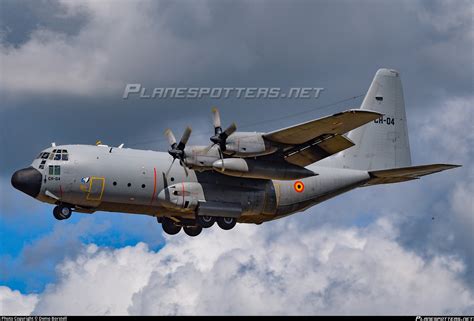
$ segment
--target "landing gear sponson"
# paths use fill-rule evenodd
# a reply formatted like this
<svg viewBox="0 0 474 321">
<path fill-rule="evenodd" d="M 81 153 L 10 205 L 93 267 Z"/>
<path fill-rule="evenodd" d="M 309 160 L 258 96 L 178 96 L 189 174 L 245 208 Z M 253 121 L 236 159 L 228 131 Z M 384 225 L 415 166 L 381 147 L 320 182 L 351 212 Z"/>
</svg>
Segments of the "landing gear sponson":
<svg viewBox="0 0 474 321">
<path fill-rule="evenodd" d="M 170 235 L 174 235 L 178 233 L 183 229 L 186 234 L 193 237 L 199 235 L 202 231 L 203 228 L 209 228 L 213 226 L 216 221 L 219 227 L 225 230 L 230 230 L 235 226 L 237 222 L 237 218 L 225 217 L 199 216 L 195 220 L 189 219 L 181 219 L 165 217 L 157 217 L 158 222 L 162 224 L 163 231 Z"/>
</svg>

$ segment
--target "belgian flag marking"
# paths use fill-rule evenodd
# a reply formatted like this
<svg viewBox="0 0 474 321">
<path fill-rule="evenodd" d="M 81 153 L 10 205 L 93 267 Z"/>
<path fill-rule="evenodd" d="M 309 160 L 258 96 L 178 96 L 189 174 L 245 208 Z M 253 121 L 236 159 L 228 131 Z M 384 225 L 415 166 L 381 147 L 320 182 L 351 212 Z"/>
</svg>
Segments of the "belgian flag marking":
<svg viewBox="0 0 474 321">
<path fill-rule="evenodd" d="M 294 188 L 296 192 L 300 193 L 304 191 L 304 186 L 303 182 L 299 181 L 296 181 L 294 184 Z"/>
</svg>

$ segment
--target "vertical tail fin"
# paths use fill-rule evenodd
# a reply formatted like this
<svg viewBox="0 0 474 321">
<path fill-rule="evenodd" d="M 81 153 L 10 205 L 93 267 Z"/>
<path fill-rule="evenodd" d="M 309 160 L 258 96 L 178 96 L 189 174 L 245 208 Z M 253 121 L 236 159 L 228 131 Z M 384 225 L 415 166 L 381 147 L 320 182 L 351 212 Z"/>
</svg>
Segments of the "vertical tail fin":
<svg viewBox="0 0 474 321">
<path fill-rule="evenodd" d="M 349 168 L 365 170 L 373 170 L 402 167 L 406 167 L 411 165 L 411 159 L 408 135 L 404 100 L 402 86 L 400 76 L 397 71 L 390 69 L 379 69 L 376 74 L 365 97 L 360 109 L 372 110 L 384 114 L 383 117 L 354 130 L 347 135 L 356 145 L 342 152 L 342 158 L 343 166 Z"/>
</svg>

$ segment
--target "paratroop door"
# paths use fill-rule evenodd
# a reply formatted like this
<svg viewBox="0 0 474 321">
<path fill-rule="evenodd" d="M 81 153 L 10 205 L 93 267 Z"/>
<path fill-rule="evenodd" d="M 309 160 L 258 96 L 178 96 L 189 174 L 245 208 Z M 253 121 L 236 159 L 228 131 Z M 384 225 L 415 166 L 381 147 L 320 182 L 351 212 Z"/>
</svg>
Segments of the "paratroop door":
<svg viewBox="0 0 474 321">
<path fill-rule="evenodd" d="M 101 177 L 91 177 L 90 179 L 90 183 L 89 190 L 87 194 L 87 200 L 94 201 L 101 201 L 105 183 L 105 178 Z"/>
</svg>

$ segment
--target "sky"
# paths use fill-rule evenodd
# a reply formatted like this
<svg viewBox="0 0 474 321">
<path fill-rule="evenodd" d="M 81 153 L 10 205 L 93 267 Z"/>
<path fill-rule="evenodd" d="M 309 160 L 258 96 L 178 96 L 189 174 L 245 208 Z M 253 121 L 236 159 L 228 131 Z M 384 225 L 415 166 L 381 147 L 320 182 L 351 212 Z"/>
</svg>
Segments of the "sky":
<svg viewBox="0 0 474 321">
<path fill-rule="evenodd" d="M 473 4 L 469 1 L 216 1 L 20 1 L 0 0 L 0 142 L 3 148 L 0 158 L 0 314 L 212 315 L 435 314 L 474 314 L 474 159 Z M 240 129 L 265 132 L 351 108 L 358 108 L 365 93 L 377 69 L 386 67 L 399 70 L 403 84 L 413 164 L 454 163 L 463 167 L 409 182 L 354 190 L 290 217 L 256 226 L 240 224 L 230 232 L 213 228 L 192 239 L 183 234 L 167 237 L 152 217 L 115 213 L 75 214 L 68 221 L 55 221 L 51 208 L 14 189 L 9 182 L 13 171 L 29 165 L 34 157 L 52 142 L 94 144 L 98 139 L 109 145 L 166 151 L 165 129 L 169 127 L 179 136 L 187 124 L 193 127 L 190 144 L 206 144 L 212 132 L 211 106 L 218 105 L 224 123 L 235 121 Z M 146 87 L 325 87 L 318 99 L 138 99 L 121 99 L 126 83 L 140 83 Z"/>
</svg>

